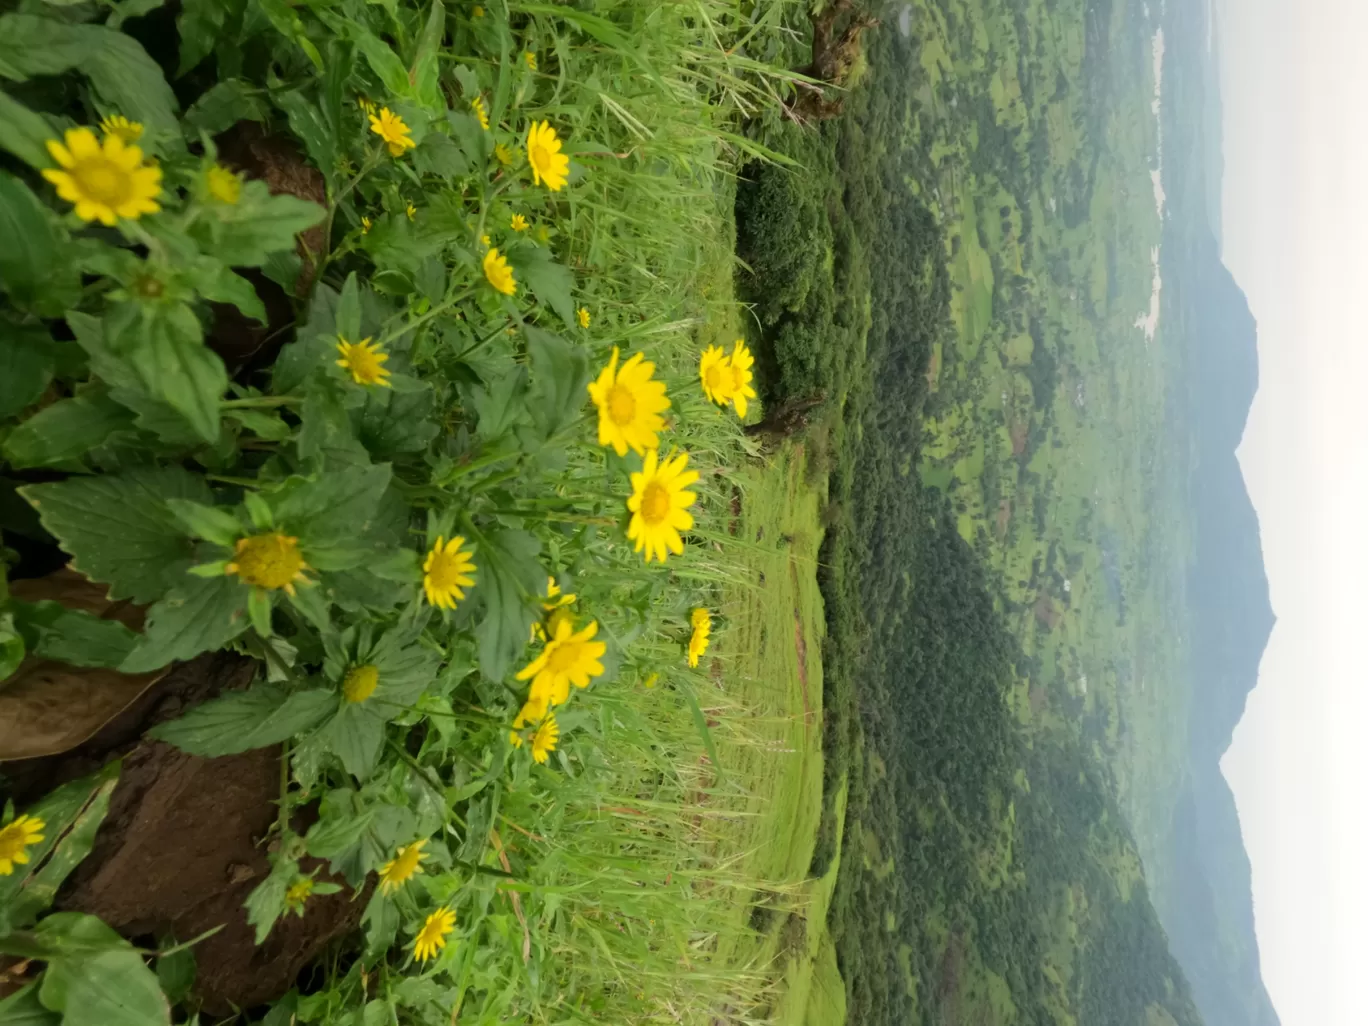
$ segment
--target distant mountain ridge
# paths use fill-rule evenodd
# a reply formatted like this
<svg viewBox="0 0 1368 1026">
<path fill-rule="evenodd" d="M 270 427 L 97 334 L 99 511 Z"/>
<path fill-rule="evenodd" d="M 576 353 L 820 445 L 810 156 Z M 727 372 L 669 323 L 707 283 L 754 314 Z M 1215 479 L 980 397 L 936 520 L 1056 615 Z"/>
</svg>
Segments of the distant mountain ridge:
<svg viewBox="0 0 1368 1026">
<path fill-rule="evenodd" d="M 1155 899 L 1159 914 L 1207 1026 L 1279 1026 L 1279 1020 L 1262 980 L 1254 921 L 1251 872 L 1233 796 L 1218 766 L 1257 680 L 1260 662 L 1275 621 L 1263 560 L 1259 524 L 1236 454 L 1258 386 L 1257 328 L 1247 300 L 1221 259 L 1217 239 L 1206 227 L 1170 248 L 1176 299 L 1185 330 L 1185 401 L 1193 462 L 1188 492 L 1196 551 L 1188 573 L 1192 701 L 1190 712 L 1190 773 L 1176 803 L 1168 859 L 1173 885 Z"/>
</svg>

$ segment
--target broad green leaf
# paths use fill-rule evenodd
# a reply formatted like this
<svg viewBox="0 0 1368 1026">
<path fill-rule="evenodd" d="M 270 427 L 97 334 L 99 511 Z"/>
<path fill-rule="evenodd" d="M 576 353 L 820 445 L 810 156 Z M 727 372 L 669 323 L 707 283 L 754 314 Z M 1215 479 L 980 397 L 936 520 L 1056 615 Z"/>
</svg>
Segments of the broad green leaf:
<svg viewBox="0 0 1368 1026">
<path fill-rule="evenodd" d="M 182 0 L 181 10 L 176 21 L 180 38 L 179 65 L 176 77 L 183 76 L 213 51 L 231 7 L 227 0 Z"/>
<path fill-rule="evenodd" d="M 188 306 L 177 304 L 143 320 L 136 343 L 122 353 L 149 394 L 169 405 L 186 418 L 203 440 L 211 442 L 218 438 L 220 427 L 219 403 L 229 380 L 222 359 L 203 344 L 200 323 Z"/>
<path fill-rule="evenodd" d="M 160 68 L 132 36 L 95 26 L 82 26 L 90 31 L 99 30 L 99 42 L 80 68 L 90 79 L 97 93 L 114 109 L 133 120 L 143 123 L 151 133 L 180 134 L 176 114 L 178 104 Z"/>
<path fill-rule="evenodd" d="M 384 740 L 384 721 L 364 706 L 368 703 L 344 703 L 342 707 L 320 730 L 318 736 L 330 752 L 339 758 L 347 772 L 364 781 L 375 768 Z"/>
<path fill-rule="evenodd" d="M 184 120 L 187 126 L 199 132 L 211 135 L 220 134 L 240 121 L 266 121 L 269 116 L 269 108 L 262 91 L 239 79 L 228 79 L 217 83 L 203 94 L 187 111 Z M 192 9 L 205 7 L 218 8 L 216 0 L 205 3 L 188 0 L 183 5 L 181 17 L 182 24 Z M 186 54 L 184 33 L 182 39 L 182 55 Z"/>
<path fill-rule="evenodd" d="M 287 394 L 298 388 L 312 372 L 334 364 L 337 357 L 337 315 L 340 298 L 339 293 L 325 284 L 321 283 L 314 288 L 310 303 L 308 320 L 297 333 L 296 340 L 284 346 L 272 370 L 272 383 L 275 392 Z"/>
<path fill-rule="evenodd" d="M 470 164 L 461 148 L 447 135 L 435 131 L 429 133 L 424 139 L 412 152 L 414 167 L 421 173 L 436 174 L 449 182 L 470 172 Z"/>
<path fill-rule="evenodd" d="M 155 977 L 135 948 L 94 916 L 65 911 L 46 918 L 36 931 L 60 953 L 50 958 L 40 986 L 40 1000 L 50 1010 L 63 1013 L 62 1026 L 170 1026 L 170 1007 Z"/>
<path fill-rule="evenodd" d="M 168 0 L 122 0 L 117 3 L 115 12 L 106 23 L 110 28 L 119 29 L 126 20 L 142 16 L 162 6 Z"/>
<path fill-rule="evenodd" d="M 495 378 L 485 387 L 473 386 L 469 388 L 470 401 L 477 414 L 476 429 L 481 438 L 491 442 L 503 435 L 522 419 L 526 411 L 524 396 L 526 389 L 526 372 L 522 366 L 514 366 L 507 369 L 501 377 Z"/>
<path fill-rule="evenodd" d="M 44 841 L 32 851 L 28 873 L 17 873 L 0 881 L 0 921 L 7 920 L 11 928 L 25 927 L 43 910 L 51 905 L 61 884 L 92 850 L 96 834 L 107 813 L 110 797 L 118 781 L 120 765 L 116 760 L 95 774 L 59 786 L 24 812 L 44 821 Z"/>
<path fill-rule="evenodd" d="M 318 821 L 310 828 L 305 839 L 307 853 L 317 858 L 333 859 L 355 847 L 370 828 L 373 817 L 373 809 L 359 805 L 355 792 L 347 787 L 327 792 L 320 804 Z"/>
<path fill-rule="evenodd" d="M 406 69 L 400 59 L 388 45 L 362 26 L 354 22 L 346 22 L 346 30 L 389 93 L 396 97 L 413 98 L 414 92 Z"/>
<path fill-rule="evenodd" d="M 574 321 L 574 306 L 572 298 L 574 278 L 569 269 L 555 262 L 547 249 L 530 245 L 519 245 L 510 249 L 507 255 L 518 282 L 524 284 L 538 300 L 551 308 L 570 327 Z"/>
<path fill-rule="evenodd" d="M 148 734 L 196 756 L 217 757 L 274 745 L 315 727 L 337 707 L 337 696 L 329 690 L 313 689 L 291 693 L 272 684 L 258 684 L 245 691 L 232 692 L 194 707 L 180 719 L 154 727 Z"/>
<path fill-rule="evenodd" d="M 11 175 L 0 173 L 0 239 L 7 240 L 0 248 L 0 288 L 7 292 L 16 306 L 50 317 L 58 316 L 80 297 L 80 282 L 72 262 L 66 255 L 66 234 L 48 211 L 25 184 Z"/>
<path fill-rule="evenodd" d="M 540 546 L 535 537 L 521 530 L 506 530 L 488 536 L 478 545 L 475 558 L 477 588 L 485 604 L 485 616 L 476 631 L 482 673 L 492 681 L 502 680 L 516 657 L 526 648 L 529 628 L 535 616 L 532 604 L 544 583 L 545 574 L 538 559 Z"/>
<path fill-rule="evenodd" d="M 586 386 L 590 376 L 588 356 L 584 348 L 571 343 L 557 335 L 528 325 L 525 330 L 532 371 L 532 383 L 529 410 L 543 438 L 549 438 L 578 416 L 585 404 Z"/>
<path fill-rule="evenodd" d="M 402 453 L 423 451 L 440 431 L 433 417 L 434 398 L 431 386 L 425 383 L 418 390 L 404 392 L 397 389 L 375 390 L 368 396 L 357 431 L 360 440 L 372 457 L 380 459 L 391 458 Z"/>
<path fill-rule="evenodd" d="M 167 500 L 168 507 L 190 536 L 204 539 L 229 548 L 244 534 L 243 526 L 237 518 L 227 510 L 189 500 L 172 498 Z"/>
<path fill-rule="evenodd" d="M 93 580 L 109 584 L 111 600 L 130 598 L 142 604 L 152 603 L 182 578 L 193 557 L 193 546 L 166 505 L 165 498 L 181 497 L 211 505 L 213 499 L 202 479 L 180 468 L 170 467 L 28 486 L 20 492 L 38 512 L 43 525 L 73 557 L 73 567 Z"/>
<path fill-rule="evenodd" d="M 51 168 L 56 164 L 46 148 L 46 141 L 58 138 L 59 133 L 41 116 L 0 91 L 0 146 L 35 169 Z"/>
<path fill-rule="evenodd" d="M 53 403 L 27 419 L 11 432 L 0 448 L 6 459 L 17 468 L 79 465 L 80 457 L 108 441 L 114 434 L 132 429 L 133 415 L 101 390 L 92 390 L 81 395 Z"/>
<path fill-rule="evenodd" d="M 268 321 L 267 311 L 255 288 L 250 282 L 227 267 L 215 261 L 206 261 L 192 280 L 197 291 L 207 300 L 233 305 L 245 316 L 266 325 Z"/>
<path fill-rule="evenodd" d="M 174 661 L 189 659 L 200 653 L 220 649 L 247 628 L 246 605 L 249 589 L 234 577 L 202 577 L 186 574 L 183 581 L 149 609 L 145 632 L 138 645 L 119 668 L 123 673 L 140 673 L 158 669 Z"/>
<path fill-rule="evenodd" d="M 474 115 L 461 111 L 453 111 L 447 112 L 447 119 L 455 137 L 469 163 L 476 167 L 482 167 L 489 158 L 491 144 L 489 140 L 490 133 L 484 130 Z"/>
<path fill-rule="evenodd" d="M 255 180 L 244 183 L 237 205 L 220 205 L 214 209 L 215 218 L 211 223 L 207 218 L 193 226 L 193 232 L 207 251 L 225 264 L 236 267 L 260 266 L 275 252 L 294 248 L 297 234 L 322 220 L 326 213 L 318 204 L 289 195 L 271 196 L 265 182 Z"/>
<path fill-rule="evenodd" d="M 196 962 L 193 948 L 184 948 L 176 953 L 157 958 L 155 970 L 159 983 L 169 1002 L 173 1005 L 178 1004 L 187 997 L 194 983 L 196 972 Z"/>
<path fill-rule="evenodd" d="M 337 165 L 339 141 L 334 128 L 322 111 L 299 91 L 277 93 L 272 100 L 286 113 L 292 132 L 302 141 L 316 167 L 329 177 Z"/>
<path fill-rule="evenodd" d="M 336 316 L 337 332 L 341 339 L 354 343 L 360 341 L 362 336 L 361 321 L 361 303 L 356 273 L 352 272 L 348 276 L 341 291 Z"/>
<path fill-rule="evenodd" d="M 25 14 L 11 13 L 0 17 L 0 76 L 21 82 L 30 77 L 60 74 L 89 60 L 97 42 L 97 34 L 85 31 L 93 26 L 74 25 L 57 19 Z"/>
<path fill-rule="evenodd" d="M 55 367 L 54 343 L 47 331 L 39 327 L 22 327 L 0 320 L 0 418 L 11 417 L 25 409 L 38 399 L 51 381 Z M 0 270 L 0 279 L 5 276 Z"/>
<path fill-rule="evenodd" d="M 118 667 L 132 650 L 137 641 L 137 635 L 119 621 L 103 619 L 82 610 L 70 609 L 56 601 L 27 602 L 11 600 L 16 627 L 24 638 L 27 650 L 37 656 L 77 666 Z"/>
<path fill-rule="evenodd" d="M 45 1008 L 38 997 L 41 980 L 30 984 L 6 998 L 0 1001 L 0 1026 L 59 1026 L 62 1016 Z"/>
<path fill-rule="evenodd" d="M 391 478 L 391 469 L 387 463 L 373 466 L 354 466 L 326 471 L 313 480 L 294 479 L 288 484 L 282 499 L 272 505 L 278 522 L 285 529 L 299 537 L 305 552 L 312 541 L 323 545 L 329 541 L 361 538 L 366 534 Z"/>
</svg>

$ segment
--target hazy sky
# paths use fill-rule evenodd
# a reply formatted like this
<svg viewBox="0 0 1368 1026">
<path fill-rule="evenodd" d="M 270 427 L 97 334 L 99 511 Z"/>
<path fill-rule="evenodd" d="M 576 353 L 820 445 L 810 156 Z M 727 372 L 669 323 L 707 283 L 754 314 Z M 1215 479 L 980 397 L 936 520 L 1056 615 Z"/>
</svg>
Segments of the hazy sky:
<svg viewBox="0 0 1368 1026">
<path fill-rule="evenodd" d="M 1362 1026 L 1368 1019 L 1362 979 L 1368 971 L 1368 673 L 1368 280 L 1368 0 L 1218 0 L 1225 118 L 1225 259 L 1249 298 L 1259 328 L 1260 388 L 1239 454 L 1259 518 L 1277 623 L 1249 708 L 1222 766 L 1235 791 L 1253 869 L 1256 919 L 1267 985 L 1285 1026 Z"/>
</svg>

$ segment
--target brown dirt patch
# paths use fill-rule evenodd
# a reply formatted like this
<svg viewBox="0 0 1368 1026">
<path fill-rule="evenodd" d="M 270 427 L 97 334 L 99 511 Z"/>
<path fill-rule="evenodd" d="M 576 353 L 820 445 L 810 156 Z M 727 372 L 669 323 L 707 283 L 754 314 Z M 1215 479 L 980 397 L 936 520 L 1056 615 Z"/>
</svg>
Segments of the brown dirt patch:
<svg viewBox="0 0 1368 1026">
<path fill-rule="evenodd" d="M 183 942 L 217 926 L 223 928 L 195 948 L 198 971 L 195 989 L 207 1012 L 218 1016 L 271 1001 L 290 988 L 299 972 L 328 944 L 356 927 L 365 904 L 346 891 L 310 900 L 305 917 L 282 918 L 261 948 L 256 947 L 241 904 L 270 869 L 262 842 L 274 820 L 279 789 L 280 753 L 277 747 L 212 760 L 190 756 L 164 744 L 140 739 L 146 729 L 217 693 L 246 686 L 255 674 L 254 663 L 221 653 L 182 664 L 86 744 L 64 755 L 8 764 L 4 767 L 19 805 L 61 783 L 89 773 L 113 757 L 123 756 L 121 776 L 92 852 L 63 887 L 55 907 L 98 915 L 125 936 L 151 941 L 170 935 Z"/>
<path fill-rule="evenodd" d="M 1009 432 L 1011 440 L 1013 457 L 1019 457 L 1025 453 L 1029 435 L 1029 424 L 1021 422 L 1012 422 L 1009 426 Z"/>
<path fill-rule="evenodd" d="M 1062 620 L 1062 613 L 1054 601 L 1047 595 L 1041 594 L 1033 605 L 1033 611 L 1038 623 L 1042 626 L 1050 630 L 1057 628 Z"/>
<path fill-rule="evenodd" d="M 996 533 L 999 539 L 1005 538 L 1009 527 L 1012 513 L 1012 505 L 1009 499 L 1001 499 L 996 517 Z"/>
</svg>

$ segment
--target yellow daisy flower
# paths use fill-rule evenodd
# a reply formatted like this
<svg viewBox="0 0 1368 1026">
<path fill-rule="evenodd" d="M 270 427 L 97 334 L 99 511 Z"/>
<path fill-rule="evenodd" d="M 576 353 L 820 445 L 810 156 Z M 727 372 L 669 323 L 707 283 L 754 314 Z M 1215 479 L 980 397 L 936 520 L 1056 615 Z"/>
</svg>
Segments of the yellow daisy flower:
<svg viewBox="0 0 1368 1026">
<path fill-rule="evenodd" d="M 112 115 L 104 118 L 100 123 L 101 130 L 107 135 L 117 136 L 126 144 L 134 144 L 140 139 L 144 131 L 144 126 L 140 123 L 131 121 L 122 115 Z"/>
<path fill-rule="evenodd" d="M 733 377 L 725 351 L 719 346 L 709 346 L 702 355 L 699 366 L 699 374 L 706 397 L 712 402 L 724 406 L 732 400 Z"/>
<path fill-rule="evenodd" d="M 368 234 L 373 226 L 372 218 L 364 215 L 361 219 L 362 230 L 363 234 Z"/>
<path fill-rule="evenodd" d="M 480 18 L 484 17 L 484 10 L 482 6 L 476 5 L 472 11 L 472 16 L 476 18 Z"/>
<path fill-rule="evenodd" d="M 531 51 L 525 51 L 524 57 L 527 67 L 534 72 L 538 70 L 537 59 L 535 53 Z"/>
<path fill-rule="evenodd" d="M 567 183 L 568 175 L 569 157 L 561 152 L 562 144 L 556 132 L 547 121 L 533 123 L 529 129 L 526 142 L 528 160 L 533 172 L 534 184 L 545 184 L 550 191 L 559 191 Z"/>
<path fill-rule="evenodd" d="M 560 705 L 568 700 L 570 684 L 582 688 L 587 687 L 591 680 L 605 672 L 600 660 L 606 651 L 606 643 L 592 641 L 599 627 L 596 621 L 576 633 L 573 625 L 568 619 L 561 621 L 539 656 L 515 676 L 517 680 L 532 680 L 528 703 L 535 710 Z"/>
<path fill-rule="evenodd" d="M 512 230 L 519 232 L 525 231 L 529 227 L 529 223 L 523 214 L 513 214 L 511 219 L 510 226 Z"/>
<path fill-rule="evenodd" d="M 514 158 L 512 149 L 506 144 L 502 143 L 495 144 L 493 152 L 494 156 L 499 163 L 506 167 L 511 166 Z"/>
<path fill-rule="evenodd" d="M 420 839 L 397 850 L 394 858 L 384 864 L 379 871 L 379 888 L 382 893 L 388 894 L 393 892 L 422 870 L 420 863 L 427 857 L 422 850 L 427 843 L 427 839 Z"/>
<path fill-rule="evenodd" d="M 470 106 L 481 126 L 483 130 L 487 131 L 491 128 L 487 110 L 482 97 L 476 96 L 471 102 Z"/>
<path fill-rule="evenodd" d="M 368 114 L 372 132 L 380 136 L 385 142 L 391 156 L 396 157 L 401 156 L 407 149 L 417 147 L 411 136 L 411 130 L 405 123 L 401 117 L 393 113 L 387 107 L 381 109 L 379 115 Z"/>
<path fill-rule="evenodd" d="M 410 201 L 406 206 L 405 212 L 407 217 L 410 221 L 414 220 L 416 215 L 417 209 L 415 205 Z"/>
<path fill-rule="evenodd" d="M 516 280 L 507 259 L 498 252 L 497 248 L 490 248 L 485 254 L 482 265 L 485 276 L 491 286 L 500 293 L 511 296 L 516 292 Z"/>
<path fill-rule="evenodd" d="M 239 202 L 242 186 L 242 179 L 230 170 L 216 163 L 206 171 L 205 188 L 210 197 L 219 202 L 228 205 L 235 205 Z"/>
<path fill-rule="evenodd" d="M 47 824 L 41 819 L 28 815 L 21 815 L 0 829 L 0 876 L 11 876 L 16 866 L 29 863 L 30 859 L 27 849 L 43 842 L 45 838 L 42 832 Z"/>
<path fill-rule="evenodd" d="M 737 339 L 734 345 L 733 351 L 729 359 L 729 368 L 731 375 L 731 399 L 739 417 L 743 418 L 747 415 L 748 399 L 756 398 L 756 393 L 751 384 L 753 377 L 751 369 L 754 363 L 754 358 L 743 340 Z"/>
<path fill-rule="evenodd" d="M 107 226 L 114 226 L 118 218 L 135 219 L 161 210 L 156 200 L 161 191 L 162 170 L 154 164 L 144 164 L 141 148 L 128 144 L 117 134 L 107 135 L 102 144 L 89 128 L 79 127 L 66 131 L 63 142 L 48 140 L 46 144 L 49 153 L 62 169 L 44 169 L 41 175 L 55 186 L 60 197 L 74 204 L 77 217 L 86 222 L 98 220 Z"/>
<path fill-rule="evenodd" d="M 373 694 L 378 684 L 379 676 L 378 666 L 367 664 L 350 668 L 343 679 L 342 690 L 345 701 L 353 704 L 363 702 Z"/>
<path fill-rule="evenodd" d="M 457 603 L 465 597 L 464 589 L 475 585 L 471 574 L 477 569 L 472 559 L 474 549 L 463 549 L 465 539 L 458 535 L 447 541 L 440 535 L 425 558 L 423 584 L 428 603 L 443 609 L 454 609 Z"/>
<path fill-rule="evenodd" d="M 696 608 L 691 615 L 691 622 L 693 629 L 688 646 L 688 663 L 691 668 L 696 668 L 702 655 L 707 651 L 710 642 L 711 618 L 708 610 L 704 608 Z"/>
<path fill-rule="evenodd" d="M 658 672 L 653 672 L 646 677 L 642 682 L 644 688 L 649 690 L 654 689 L 658 682 L 660 676 Z"/>
<path fill-rule="evenodd" d="M 632 515 L 628 529 L 628 538 L 635 542 L 635 551 L 644 552 L 647 563 L 654 558 L 664 563 L 668 551 L 677 555 L 683 553 L 683 541 L 679 532 L 692 529 L 694 520 L 687 508 L 695 501 L 696 495 L 686 489 L 700 478 L 696 471 L 687 471 L 688 454 L 684 453 L 661 462 L 656 449 L 646 452 L 642 471 L 630 474 L 633 492 L 626 502 Z"/>
<path fill-rule="evenodd" d="M 573 621 L 573 614 L 567 607 L 573 604 L 577 597 L 574 593 L 562 594 L 561 589 L 553 577 L 548 577 L 546 600 L 542 604 L 543 610 L 548 614 L 545 627 L 541 622 L 533 622 L 528 641 L 545 640 L 548 634 L 553 637 L 561 619 Z"/>
<path fill-rule="evenodd" d="M 614 346 L 609 363 L 596 380 L 588 385 L 588 391 L 599 412 L 598 441 L 601 446 L 611 446 L 620 457 L 630 448 L 641 455 L 658 446 L 658 432 L 664 429 L 664 420 L 660 413 L 670 407 L 663 382 L 653 379 L 654 365 L 637 352 L 618 369 L 619 350 Z"/>
<path fill-rule="evenodd" d="M 487 234 L 481 236 L 481 245 L 486 249 L 492 248 L 492 242 L 491 237 Z"/>
<path fill-rule="evenodd" d="M 431 913 L 427 918 L 415 938 L 414 952 L 418 962 L 424 962 L 432 958 L 447 945 L 447 936 L 454 930 L 455 914 L 452 910 L 444 908 Z"/>
<path fill-rule="evenodd" d="M 295 595 L 295 583 L 307 581 L 304 571 L 309 569 L 300 552 L 297 538 L 273 532 L 241 538 L 236 542 L 234 560 L 226 565 L 225 574 L 238 575 L 245 584 L 268 590 L 283 590 L 290 595 Z"/>
<path fill-rule="evenodd" d="M 310 877 L 301 877 L 288 887 L 285 896 L 285 905 L 287 909 L 298 912 L 302 915 L 303 906 L 314 890 L 314 880 Z"/>
<path fill-rule="evenodd" d="M 559 728 L 553 713 L 548 714 L 533 736 L 531 747 L 533 759 L 540 764 L 545 764 L 548 760 L 550 753 L 556 749 L 559 738 Z"/>
<path fill-rule="evenodd" d="M 388 378 L 391 372 L 383 366 L 390 356 L 378 345 L 373 345 L 370 336 L 352 344 L 340 335 L 337 347 L 340 357 L 335 363 L 348 371 L 356 384 L 365 386 L 376 385 L 383 387 L 391 387 Z"/>
<path fill-rule="evenodd" d="M 577 320 L 581 328 L 589 328 L 591 321 L 591 315 L 587 308 L 581 307 L 576 310 Z"/>
<path fill-rule="evenodd" d="M 377 105 L 365 96 L 358 96 L 358 104 L 361 110 L 367 115 L 375 115 L 377 111 Z"/>
</svg>

